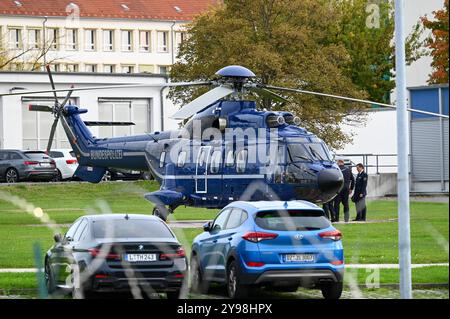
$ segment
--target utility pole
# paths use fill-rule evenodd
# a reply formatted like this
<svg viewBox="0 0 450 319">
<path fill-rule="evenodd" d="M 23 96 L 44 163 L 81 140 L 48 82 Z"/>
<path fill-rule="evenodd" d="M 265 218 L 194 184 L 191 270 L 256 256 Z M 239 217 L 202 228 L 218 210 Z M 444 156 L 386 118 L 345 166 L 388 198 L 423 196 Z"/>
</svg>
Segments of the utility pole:
<svg viewBox="0 0 450 319">
<path fill-rule="evenodd" d="M 410 231 L 409 181 L 409 167 L 408 148 L 409 142 L 407 103 L 406 77 L 405 70 L 406 65 L 405 54 L 404 19 L 403 12 L 405 3 L 404 0 L 395 0 L 395 43 L 396 79 L 397 101 L 397 129 L 398 169 L 397 177 L 398 189 L 398 236 L 399 256 L 400 278 L 400 295 L 402 299 L 412 299 L 411 271 L 411 254 Z"/>
</svg>

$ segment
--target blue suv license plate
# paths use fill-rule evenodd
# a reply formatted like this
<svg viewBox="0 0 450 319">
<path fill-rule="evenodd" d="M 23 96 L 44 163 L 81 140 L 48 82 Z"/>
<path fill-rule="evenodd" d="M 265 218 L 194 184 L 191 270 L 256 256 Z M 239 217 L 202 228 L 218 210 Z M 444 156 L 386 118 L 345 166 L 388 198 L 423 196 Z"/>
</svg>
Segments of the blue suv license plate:
<svg viewBox="0 0 450 319">
<path fill-rule="evenodd" d="M 285 254 L 284 257 L 284 261 L 287 262 L 303 262 L 307 263 L 310 262 L 314 262 L 315 259 L 314 254 Z"/>
</svg>

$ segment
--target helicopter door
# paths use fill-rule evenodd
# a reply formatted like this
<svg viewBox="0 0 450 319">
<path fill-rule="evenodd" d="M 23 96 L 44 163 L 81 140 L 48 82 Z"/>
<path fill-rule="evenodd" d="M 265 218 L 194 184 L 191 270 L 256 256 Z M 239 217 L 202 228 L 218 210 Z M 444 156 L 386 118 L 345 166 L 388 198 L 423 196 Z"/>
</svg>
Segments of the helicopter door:
<svg viewBox="0 0 450 319">
<path fill-rule="evenodd" d="M 199 150 L 197 157 L 196 164 L 195 185 L 196 193 L 207 193 L 207 182 L 208 168 L 208 164 L 210 161 L 211 150 L 211 146 L 201 146 Z"/>
</svg>

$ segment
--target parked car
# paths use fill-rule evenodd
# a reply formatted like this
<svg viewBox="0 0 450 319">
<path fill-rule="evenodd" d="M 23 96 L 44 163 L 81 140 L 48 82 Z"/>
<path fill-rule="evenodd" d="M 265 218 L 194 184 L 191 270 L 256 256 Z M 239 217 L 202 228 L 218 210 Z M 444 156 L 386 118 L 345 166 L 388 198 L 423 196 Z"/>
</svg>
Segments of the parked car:
<svg viewBox="0 0 450 319">
<path fill-rule="evenodd" d="M 168 226 L 160 219 L 153 216 L 133 214 L 105 214 L 83 216 L 78 218 L 63 237 L 59 234 L 54 236 L 55 244 L 48 251 L 45 257 L 45 275 L 48 291 L 52 294 L 59 288 L 65 291 L 71 291 L 74 296 L 81 294 L 87 297 L 94 292 L 108 292 L 129 291 L 134 284 L 155 292 L 165 292 L 168 298 L 178 298 L 188 267 L 184 249 Z"/>
<path fill-rule="evenodd" d="M 46 181 L 51 180 L 56 176 L 57 172 L 55 161 L 45 153 L 40 151 L 3 150 L 0 150 L 0 179 L 5 181 L 8 183 L 15 183 L 20 181 L 37 180 L 44 180 Z"/>
<path fill-rule="evenodd" d="M 215 220 L 204 225 L 204 231 L 193 240 L 190 267 L 192 289 L 198 292 L 207 293 L 210 282 L 218 282 L 226 285 L 229 298 L 245 298 L 250 289 L 264 286 L 281 291 L 296 291 L 299 286 L 321 289 L 323 296 L 328 299 L 336 299 L 340 297 L 343 286 L 344 264 L 343 248 L 341 240 L 341 232 L 335 229 L 326 218 L 322 209 L 314 204 L 304 201 L 294 201 L 246 202 L 240 201 L 229 204 L 218 214 Z"/>
<path fill-rule="evenodd" d="M 78 162 L 75 154 L 72 149 L 52 149 L 48 154 L 54 159 L 58 171 L 57 175 L 54 180 L 55 181 L 67 180 L 72 178 L 75 172 L 78 167 Z"/>
</svg>

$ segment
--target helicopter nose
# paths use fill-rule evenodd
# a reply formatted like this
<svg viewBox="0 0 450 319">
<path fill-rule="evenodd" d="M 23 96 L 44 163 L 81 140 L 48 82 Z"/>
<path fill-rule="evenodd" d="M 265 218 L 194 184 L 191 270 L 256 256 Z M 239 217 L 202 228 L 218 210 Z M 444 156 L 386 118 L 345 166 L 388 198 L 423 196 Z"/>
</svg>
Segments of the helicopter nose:
<svg viewBox="0 0 450 319">
<path fill-rule="evenodd" d="M 324 192 L 337 194 L 341 189 L 343 187 L 344 181 L 343 176 L 340 170 L 334 169 L 324 169 L 319 173 L 318 180 L 318 185 L 320 190 Z"/>
</svg>

